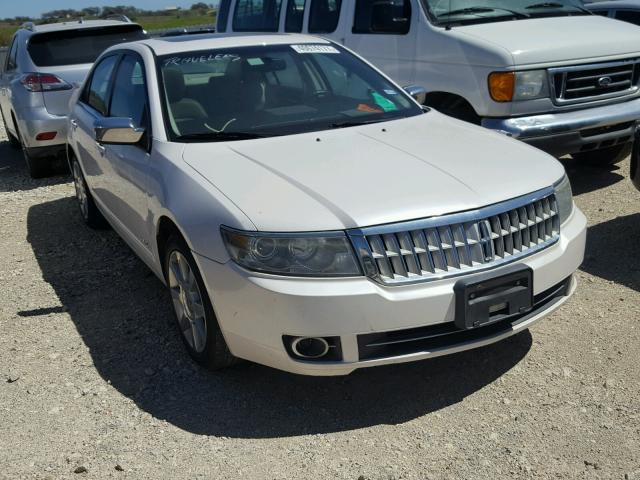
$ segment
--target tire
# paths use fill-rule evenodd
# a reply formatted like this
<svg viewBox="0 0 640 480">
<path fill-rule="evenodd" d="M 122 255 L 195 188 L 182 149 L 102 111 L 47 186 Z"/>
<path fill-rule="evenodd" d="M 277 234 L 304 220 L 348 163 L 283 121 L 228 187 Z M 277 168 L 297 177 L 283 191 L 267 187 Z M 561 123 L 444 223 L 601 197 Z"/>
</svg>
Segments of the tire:
<svg viewBox="0 0 640 480">
<path fill-rule="evenodd" d="M 3 113 L 2 115 L 2 119 L 5 130 L 9 143 L 12 148 L 17 149 L 21 148 L 21 144 L 19 140 L 8 130 L 6 120 Z"/>
<path fill-rule="evenodd" d="M 166 242 L 163 263 L 166 283 L 171 296 L 177 326 L 184 344 L 190 356 L 199 364 L 210 370 L 217 370 L 228 367 L 237 363 L 237 359 L 232 355 L 227 346 L 214 313 L 213 308 L 199 270 L 190 250 L 182 238 L 172 235 Z"/>
<path fill-rule="evenodd" d="M 19 142 L 30 177 L 36 179 L 43 178 L 51 174 L 51 162 L 49 158 L 34 157 L 30 154 L 28 149 L 25 145 L 14 117 L 14 123 Z"/>
<path fill-rule="evenodd" d="M 440 112 L 447 115 L 460 120 L 477 125 L 481 125 L 481 119 L 470 104 L 463 99 L 455 96 L 448 96 L 444 97 L 435 97 L 430 101 L 429 99 L 425 102 L 426 106 L 431 106 Z"/>
<path fill-rule="evenodd" d="M 630 154 L 633 146 L 633 142 L 628 142 L 624 144 L 592 151 L 573 153 L 572 157 L 579 162 L 594 166 L 599 166 L 604 167 L 613 165 L 622 161 Z"/>
<path fill-rule="evenodd" d="M 90 191 L 87 185 L 79 163 L 74 157 L 71 164 L 71 169 L 76 193 L 76 197 L 81 215 L 85 223 L 90 227 L 94 229 L 105 229 L 108 225 L 104 217 L 97 207 Z"/>
</svg>

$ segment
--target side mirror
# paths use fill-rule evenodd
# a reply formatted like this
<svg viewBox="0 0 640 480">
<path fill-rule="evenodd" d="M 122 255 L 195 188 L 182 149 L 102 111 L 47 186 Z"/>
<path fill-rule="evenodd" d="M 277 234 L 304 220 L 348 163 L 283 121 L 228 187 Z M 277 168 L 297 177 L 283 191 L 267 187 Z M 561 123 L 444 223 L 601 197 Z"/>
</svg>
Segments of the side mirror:
<svg viewBox="0 0 640 480">
<path fill-rule="evenodd" d="M 416 100 L 420 105 L 424 105 L 426 99 L 427 91 L 424 87 L 416 85 L 410 85 L 403 87 L 406 93 Z"/>
<path fill-rule="evenodd" d="M 94 126 L 95 137 L 96 141 L 102 144 L 131 145 L 136 144 L 140 142 L 145 132 L 144 128 L 135 127 L 131 118 L 124 118 L 114 117 L 112 118 L 104 118 L 97 121 Z"/>
</svg>

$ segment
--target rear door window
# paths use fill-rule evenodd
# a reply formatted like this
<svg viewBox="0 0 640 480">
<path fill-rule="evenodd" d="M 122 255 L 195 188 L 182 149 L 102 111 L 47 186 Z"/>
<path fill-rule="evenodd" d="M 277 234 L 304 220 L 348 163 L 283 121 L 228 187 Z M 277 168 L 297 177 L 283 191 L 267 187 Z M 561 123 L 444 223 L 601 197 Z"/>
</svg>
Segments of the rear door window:
<svg viewBox="0 0 640 480">
<path fill-rule="evenodd" d="M 281 5 L 283 0 L 237 0 L 233 20 L 233 29 L 236 31 L 257 31 L 274 32 L 278 31 Z"/>
<path fill-rule="evenodd" d="M 311 33 L 333 33 L 336 29 L 338 24 L 341 7 L 341 0 L 311 0 L 310 9 L 309 26 L 308 31 Z"/>
<path fill-rule="evenodd" d="M 83 101 L 106 117 L 108 110 L 108 100 L 110 89 L 111 79 L 119 58 L 116 54 L 105 58 L 95 67 L 92 77 L 84 96 Z"/>
<path fill-rule="evenodd" d="M 119 26 L 60 31 L 36 34 L 29 40 L 28 51 L 34 64 L 40 67 L 46 67 L 93 63 L 98 56 L 109 47 L 120 43 L 138 40 L 146 37 L 140 25 L 123 25 Z"/>
</svg>

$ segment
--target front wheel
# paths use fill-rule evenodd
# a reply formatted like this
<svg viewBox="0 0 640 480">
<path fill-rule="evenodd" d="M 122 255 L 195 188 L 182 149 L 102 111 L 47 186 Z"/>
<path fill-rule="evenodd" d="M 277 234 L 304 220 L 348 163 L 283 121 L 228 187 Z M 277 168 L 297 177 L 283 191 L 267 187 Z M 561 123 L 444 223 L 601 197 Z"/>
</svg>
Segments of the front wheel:
<svg viewBox="0 0 640 480">
<path fill-rule="evenodd" d="M 165 279 L 170 292 L 178 327 L 185 345 L 191 357 L 198 363 L 211 370 L 216 370 L 230 366 L 236 362 L 236 358 L 230 352 L 224 339 L 216 318 L 202 278 L 189 248 L 181 238 L 172 235 L 167 242 L 165 250 L 164 263 Z"/>
<path fill-rule="evenodd" d="M 571 155 L 577 161 L 594 166 L 599 166 L 606 167 L 623 161 L 631 152 L 633 144 L 632 142 L 628 142 L 622 145 L 618 145 L 601 149 L 575 153 Z"/>
<path fill-rule="evenodd" d="M 74 158 L 71 167 L 76 195 L 80 212 L 85 223 L 92 228 L 97 229 L 101 229 L 107 227 L 107 222 L 97 207 L 90 191 L 87 185 L 78 160 Z"/>
</svg>

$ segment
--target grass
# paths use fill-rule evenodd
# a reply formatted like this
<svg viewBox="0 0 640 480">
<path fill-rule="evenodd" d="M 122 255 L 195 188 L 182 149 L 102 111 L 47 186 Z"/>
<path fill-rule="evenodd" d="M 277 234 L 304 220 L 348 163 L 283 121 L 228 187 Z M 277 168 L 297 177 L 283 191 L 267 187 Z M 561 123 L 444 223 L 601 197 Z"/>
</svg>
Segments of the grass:
<svg viewBox="0 0 640 480">
<path fill-rule="evenodd" d="M 144 17 L 138 17 L 131 20 L 142 25 L 144 29 L 148 31 L 170 29 L 194 26 L 203 25 L 207 25 L 211 26 L 215 25 L 216 16 L 215 13 L 208 15 L 200 15 L 188 13 L 183 13 L 179 15 Z M 8 46 L 13 34 L 20 26 L 20 24 L 16 24 L 0 22 L 0 46 Z"/>
</svg>

